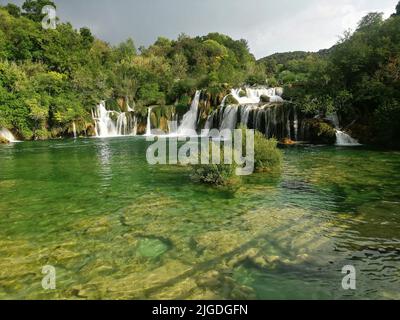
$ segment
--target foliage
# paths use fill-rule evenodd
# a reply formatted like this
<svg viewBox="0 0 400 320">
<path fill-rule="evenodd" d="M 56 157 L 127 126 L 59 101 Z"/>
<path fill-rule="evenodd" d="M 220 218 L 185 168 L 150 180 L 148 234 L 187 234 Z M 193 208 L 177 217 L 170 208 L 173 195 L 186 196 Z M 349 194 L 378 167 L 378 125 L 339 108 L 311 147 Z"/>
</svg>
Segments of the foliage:
<svg viewBox="0 0 400 320">
<path fill-rule="evenodd" d="M 310 140 L 311 143 L 318 144 L 334 144 L 336 141 L 336 132 L 332 125 L 325 122 L 319 119 L 308 119 L 306 125 L 308 128 Z"/>
<path fill-rule="evenodd" d="M 381 13 L 370 13 L 361 20 L 355 32 L 346 32 L 340 41 L 331 49 L 314 53 L 291 53 L 274 55 L 263 59 L 258 62 L 265 66 L 268 76 L 276 79 L 286 87 L 284 98 L 299 106 L 308 116 L 319 115 L 325 115 L 332 112 L 337 112 L 343 127 L 351 126 L 368 127 L 370 132 L 375 132 L 376 138 L 367 142 L 372 143 L 376 142 L 393 145 L 393 142 L 398 141 L 396 127 L 398 123 L 397 117 L 400 98 L 400 32 L 399 2 L 396 14 L 384 21 Z"/>
<path fill-rule="evenodd" d="M 278 141 L 275 139 L 267 139 L 260 131 L 254 131 L 254 168 L 256 172 L 276 171 L 281 169 L 283 161 L 283 153 L 279 150 L 278 145 Z M 242 152 L 245 153 L 246 151 L 246 134 L 247 126 L 239 126 L 242 131 Z"/>
<path fill-rule="evenodd" d="M 23 139 L 37 139 L 68 135 L 73 122 L 78 124 L 78 130 L 85 131 L 91 122 L 91 110 L 101 100 L 109 101 L 117 107 L 119 101 L 136 105 L 142 110 L 151 105 L 175 105 L 179 113 L 185 110 L 196 89 L 204 89 L 213 107 L 218 106 L 222 96 L 232 87 L 247 84 L 253 85 L 264 84 L 285 86 L 285 98 L 298 106 L 309 116 L 337 112 L 344 126 L 351 124 L 370 128 L 370 132 L 376 132 L 376 140 L 383 142 L 400 140 L 395 138 L 397 121 L 396 116 L 390 117 L 389 112 L 397 115 L 400 98 L 400 2 L 391 18 L 383 20 L 381 13 L 370 13 L 361 20 L 356 32 L 346 32 L 341 40 L 332 48 L 315 53 L 303 52 L 279 53 L 256 62 L 245 40 L 235 40 L 225 35 L 214 33 L 192 38 L 182 33 L 175 41 L 160 37 L 153 45 L 137 50 L 131 38 L 115 47 L 94 37 L 88 28 L 74 29 L 70 23 L 58 23 L 56 30 L 43 30 L 41 24 L 42 16 L 41 9 L 44 5 L 56 5 L 51 0 L 26 0 L 22 7 L 10 4 L 0 8 L 0 124 L 10 129 Z M 386 125 L 387 131 L 373 128 L 377 125 Z"/>
<path fill-rule="evenodd" d="M 282 165 L 283 161 L 283 156 L 282 152 L 278 149 L 277 145 L 278 143 L 276 139 L 267 139 L 261 132 L 255 131 L 254 149 L 255 163 L 254 162 L 256 172 L 275 171 L 280 169 Z"/>
<path fill-rule="evenodd" d="M 391 147 L 399 147 L 398 137 L 400 137 L 400 125 L 399 127 L 400 119 L 400 102 L 395 100 L 389 101 L 378 107 L 375 113 L 375 120 L 376 136 L 379 138 L 378 143 L 385 144 Z"/>
<path fill-rule="evenodd" d="M 209 164 L 192 165 L 192 170 L 191 177 L 193 181 L 214 186 L 227 188 L 232 191 L 236 191 L 240 186 L 241 179 L 236 175 L 237 164 L 213 164 L 211 163 Z M 225 155 L 224 154 L 223 147 L 220 147 L 220 157 L 222 163 Z M 212 157 L 212 151 L 215 147 L 211 141 L 209 149 L 210 151 L 210 160 Z"/>
<path fill-rule="evenodd" d="M 50 0 L 26 0 L 21 8 L 12 4 L 0 8 L 0 122 L 17 133 L 21 139 L 40 139 L 70 134 L 72 123 L 76 123 L 79 130 L 85 131 L 91 121 L 91 110 L 101 100 L 109 101 L 111 105 L 118 105 L 116 101 L 123 101 L 144 110 L 151 105 L 168 105 L 177 103 L 177 110 L 186 110 L 188 101 L 197 88 L 204 88 L 213 95 L 215 104 L 219 102 L 216 98 L 230 86 L 242 84 L 248 79 L 263 79 L 254 57 L 250 53 L 245 40 L 234 40 L 222 34 L 212 33 L 206 36 L 192 38 L 181 34 L 176 41 L 160 37 L 151 47 L 137 50 L 132 38 L 114 47 L 94 37 L 88 28 L 74 29 L 70 23 L 58 23 L 56 30 L 43 30 L 41 24 L 43 17 L 41 10 L 44 5 L 56 5 Z"/>
<path fill-rule="evenodd" d="M 37 22 L 41 22 L 44 16 L 42 13 L 42 8 L 47 5 L 51 6 L 56 7 L 55 3 L 53 1 L 45 0 L 26 0 L 22 6 L 22 8 L 24 11 L 23 15 L 32 20 Z"/>
</svg>

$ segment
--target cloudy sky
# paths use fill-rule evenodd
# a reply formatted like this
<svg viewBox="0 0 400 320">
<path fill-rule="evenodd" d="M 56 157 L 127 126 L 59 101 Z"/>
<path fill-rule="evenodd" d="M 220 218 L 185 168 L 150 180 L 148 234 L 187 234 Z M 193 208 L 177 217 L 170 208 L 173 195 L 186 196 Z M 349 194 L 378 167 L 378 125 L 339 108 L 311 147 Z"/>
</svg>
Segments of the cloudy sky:
<svg viewBox="0 0 400 320">
<path fill-rule="evenodd" d="M 298 50 L 313 51 L 332 46 L 343 32 L 349 28 L 354 29 L 362 16 L 371 11 L 384 12 L 386 17 L 394 12 L 398 0 L 236 0 L 55 0 L 58 7 L 57 13 L 62 21 L 70 21 L 75 27 L 88 26 L 99 37 L 113 44 L 120 42 L 130 37 L 134 40 L 137 46 L 151 44 L 158 36 L 162 36 L 175 39 L 182 32 L 193 36 L 216 32 L 227 34 L 236 39 L 244 38 L 248 40 L 252 52 L 259 58 L 273 53 Z M 9 2 L 21 4 L 23 0 L 15 1 L 0 0 L 3 5 Z"/>
</svg>

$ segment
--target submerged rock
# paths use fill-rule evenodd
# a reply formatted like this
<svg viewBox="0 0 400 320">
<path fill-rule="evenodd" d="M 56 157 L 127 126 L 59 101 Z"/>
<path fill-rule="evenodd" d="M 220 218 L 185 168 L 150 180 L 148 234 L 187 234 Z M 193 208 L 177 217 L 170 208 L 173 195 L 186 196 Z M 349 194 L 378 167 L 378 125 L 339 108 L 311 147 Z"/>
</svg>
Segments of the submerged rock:
<svg viewBox="0 0 400 320">
<path fill-rule="evenodd" d="M 138 242 L 136 250 L 136 254 L 141 257 L 153 259 L 155 259 L 161 256 L 165 253 L 170 249 L 171 245 L 165 241 L 160 240 L 162 239 L 152 238 L 143 238 L 138 241 Z"/>
</svg>

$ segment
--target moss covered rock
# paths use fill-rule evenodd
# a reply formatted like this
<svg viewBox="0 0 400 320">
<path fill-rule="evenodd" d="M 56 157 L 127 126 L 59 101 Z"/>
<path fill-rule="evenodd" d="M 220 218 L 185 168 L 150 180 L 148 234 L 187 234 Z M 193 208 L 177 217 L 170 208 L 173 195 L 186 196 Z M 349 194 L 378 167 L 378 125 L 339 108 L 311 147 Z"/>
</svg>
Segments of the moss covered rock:
<svg viewBox="0 0 400 320">
<path fill-rule="evenodd" d="M 247 97 L 247 94 L 245 90 L 240 90 L 239 95 L 239 97 Z"/>
<path fill-rule="evenodd" d="M 330 124 L 320 119 L 312 119 L 307 121 L 306 125 L 308 129 L 308 139 L 311 143 L 316 144 L 326 144 L 331 145 L 335 144 L 336 140 L 336 131 L 334 127 Z"/>
<path fill-rule="evenodd" d="M 271 100 L 269 96 L 263 95 L 260 97 L 260 102 L 263 103 L 269 103 Z"/>
<path fill-rule="evenodd" d="M 225 105 L 237 105 L 240 103 L 231 95 L 227 96 L 227 97 L 225 101 Z"/>
<path fill-rule="evenodd" d="M 11 142 L 9 141 L 5 138 L 0 136 L 0 144 L 8 144 Z"/>
</svg>

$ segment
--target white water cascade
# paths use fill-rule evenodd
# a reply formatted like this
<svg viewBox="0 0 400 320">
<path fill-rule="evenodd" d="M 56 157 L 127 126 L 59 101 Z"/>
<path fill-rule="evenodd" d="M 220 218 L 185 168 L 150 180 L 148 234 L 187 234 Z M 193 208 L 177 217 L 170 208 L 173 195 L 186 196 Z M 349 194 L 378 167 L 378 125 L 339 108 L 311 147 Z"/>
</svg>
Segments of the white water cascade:
<svg viewBox="0 0 400 320">
<path fill-rule="evenodd" d="M 152 107 L 149 107 L 148 110 L 148 115 L 147 120 L 146 131 L 145 136 L 150 136 L 152 135 L 151 128 L 151 119 Z"/>
<path fill-rule="evenodd" d="M 132 135 L 136 135 L 137 122 L 136 117 L 131 115 L 130 111 L 122 113 L 115 111 L 110 111 L 106 109 L 105 102 L 101 102 L 92 113 L 93 120 L 95 121 L 95 125 L 96 137 L 102 138 L 123 136 Z"/>
<path fill-rule="evenodd" d="M 360 146 L 360 144 L 357 140 L 353 138 L 349 135 L 342 131 L 338 130 L 336 130 L 336 145 L 339 146 Z"/>
<path fill-rule="evenodd" d="M 245 126 L 247 126 L 247 125 L 249 121 L 250 116 L 250 112 L 255 110 L 257 107 L 253 105 L 246 105 L 241 108 L 241 124 Z"/>
<path fill-rule="evenodd" d="M 336 113 L 334 113 L 329 115 L 325 118 L 332 122 L 335 127 L 336 131 L 336 145 L 339 146 L 360 146 L 360 144 L 357 140 L 353 138 L 348 134 L 340 130 L 340 124 L 338 116 Z"/>
<path fill-rule="evenodd" d="M 220 129 L 221 131 L 226 129 L 233 130 L 236 128 L 237 121 L 238 107 L 239 106 L 226 106 L 223 114 L 223 118 Z"/>
<path fill-rule="evenodd" d="M 276 103 L 280 103 L 284 101 L 280 95 L 277 94 L 282 94 L 282 90 L 277 88 L 271 88 L 261 87 L 259 88 L 232 89 L 231 92 L 232 97 L 239 102 L 240 105 L 253 104 L 261 104 L 261 96 L 266 96 L 270 98 L 270 102 Z M 245 95 L 242 93 L 245 92 Z"/>
<path fill-rule="evenodd" d="M 9 130 L 5 128 L 0 128 L 0 137 L 2 137 L 7 140 L 11 143 L 19 142 Z"/>
<path fill-rule="evenodd" d="M 196 93 L 191 105 L 190 109 L 184 116 L 181 124 L 178 129 L 178 136 L 188 136 L 192 135 L 193 131 L 196 131 L 197 127 L 198 113 L 199 103 L 200 101 L 201 91 L 196 91 Z"/>
<path fill-rule="evenodd" d="M 72 124 L 73 130 L 73 134 L 75 140 L 77 138 L 77 134 L 76 125 L 74 121 Z"/>
</svg>

